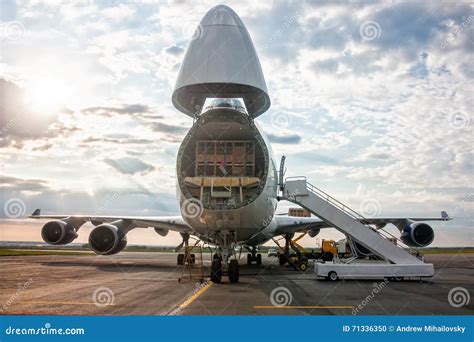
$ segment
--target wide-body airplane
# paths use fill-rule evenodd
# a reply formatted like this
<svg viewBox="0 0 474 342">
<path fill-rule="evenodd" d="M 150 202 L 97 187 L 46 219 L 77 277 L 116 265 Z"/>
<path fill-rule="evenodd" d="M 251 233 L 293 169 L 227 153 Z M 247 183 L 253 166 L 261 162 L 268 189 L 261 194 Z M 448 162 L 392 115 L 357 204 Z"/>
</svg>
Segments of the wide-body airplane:
<svg viewBox="0 0 474 342">
<path fill-rule="evenodd" d="M 276 215 L 280 183 L 283 176 L 278 170 L 269 142 L 256 124 L 255 119 L 270 107 L 270 100 L 259 60 L 247 29 L 234 11 L 226 6 L 220 5 L 213 8 L 204 16 L 194 34 L 181 65 L 172 99 L 174 106 L 180 111 L 194 118 L 194 123 L 181 144 L 177 157 L 177 193 L 180 205 L 181 216 L 162 216 L 158 217 L 138 216 L 56 215 L 41 215 L 39 208 L 29 217 L 37 219 L 54 219 L 43 226 L 41 234 L 44 241 L 50 244 L 59 245 L 71 243 L 78 236 L 77 232 L 84 223 L 91 222 L 95 227 L 89 235 L 89 246 L 96 254 L 109 255 L 118 253 L 126 247 L 128 231 L 137 228 L 154 228 L 159 235 L 164 236 L 171 230 L 181 233 L 183 241 L 178 247 L 188 246 L 189 236 L 194 236 L 217 248 L 211 266 L 211 281 L 220 282 L 223 274 L 228 274 L 230 282 L 239 282 L 239 264 L 235 247 L 242 246 L 248 250 L 247 263 L 262 263 L 257 247 L 282 234 L 286 242 L 282 261 L 286 258 L 291 237 L 298 232 L 308 232 L 313 238 L 322 229 L 332 226 L 318 217 L 296 217 Z M 402 239 L 408 246 L 421 247 L 429 245 L 434 239 L 433 229 L 422 221 L 447 219 L 446 215 L 439 218 L 382 218 L 364 219 L 362 223 L 380 228 L 391 222 L 400 229 Z M 178 264 L 183 264 L 190 256 L 179 253 Z"/>
</svg>

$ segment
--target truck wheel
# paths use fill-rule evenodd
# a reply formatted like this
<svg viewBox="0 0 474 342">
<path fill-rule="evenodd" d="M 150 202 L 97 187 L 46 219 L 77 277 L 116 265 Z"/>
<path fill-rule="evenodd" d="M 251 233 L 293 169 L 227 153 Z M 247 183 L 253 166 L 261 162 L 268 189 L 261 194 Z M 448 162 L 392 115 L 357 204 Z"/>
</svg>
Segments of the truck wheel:
<svg viewBox="0 0 474 342">
<path fill-rule="evenodd" d="M 299 270 L 303 272 L 305 272 L 308 268 L 308 263 L 304 261 L 302 262 L 300 262 L 298 266 Z"/>
<path fill-rule="evenodd" d="M 252 260 L 253 260 L 252 256 L 249 252 L 249 254 L 247 254 L 247 265 L 251 265 L 252 264 Z"/>
<path fill-rule="evenodd" d="M 335 271 L 331 271 L 330 273 L 329 271 L 328 278 L 331 281 L 336 281 L 338 280 L 338 276 L 336 272 Z"/>
<path fill-rule="evenodd" d="M 261 265 L 262 263 L 262 256 L 261 254 L 257 254 L 256 261 L 257 265 Z"/>
</svg>

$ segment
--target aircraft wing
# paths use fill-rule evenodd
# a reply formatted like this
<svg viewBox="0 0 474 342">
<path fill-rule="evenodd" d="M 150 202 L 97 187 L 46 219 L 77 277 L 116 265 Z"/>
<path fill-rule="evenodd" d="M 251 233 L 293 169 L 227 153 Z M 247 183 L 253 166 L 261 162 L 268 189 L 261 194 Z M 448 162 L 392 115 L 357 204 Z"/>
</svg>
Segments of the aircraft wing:
<svg viewBox="0 0 474 342">
<path fill-rule="evenodd" d="M 323 228 L 328 228 L 332 226 L 317 217 L 304 217 L 282 216 L 274 216 L 277 223 L 277 227 L 275 231 L 275 235 L 288 234 L 298 232 L 302 232 L 310 230 L 315 230 Z"/>
<path fill-rule="evenodd" d="M 317 217 L 303 217 L 283 216 L 277 215 L 275 218 L 277 222 L 277 227 L 275 231 L 275 235 L 288 234 L 299 232 L 303 232 L 311 230 L 315 230 L 325 228 L 330 228 L 333 226 Z M 388 217 L 366 218 L 358 220 L 363 224 L 370 225 L 376 225 L 382 227 L 389 223 L 397 226 L 405 224 L 406 220 L 415 221 L 447 221 L 453 219 L 443 210 L 440 217 Z"/>
<path fill-rule="evenodd" d="M 181 216 L 108 216 L 96 215 L 98 216 L 88 215 L 41 215 L 40 209 L 36 209 L 35 212 L 28 218 L 39 219 L 54 219 L 59 220 L 69 218 L 75 218 L 87 222 L 91 222 L 95 225 L 120 220 L 130 221 L 135 227 L 142 228 L 147 228 L 149 227 L 174 231 L 182 233 L 191 233 L 192 229 L 186 224 Z"/>
<path fill-rule="evenodd" d="M 401 225 L 399 224 L 404 224 L 406 220 L 418 222 L 416 221 L 448 221 L 453 219 L 443 210 L 440 217 L 410 217 L 402 218 L 404 217 L 381 218 L 366 218 L 358 220 L 363 224 L 383 226 L 390 223 L 396 226 Z"/>
</svg>

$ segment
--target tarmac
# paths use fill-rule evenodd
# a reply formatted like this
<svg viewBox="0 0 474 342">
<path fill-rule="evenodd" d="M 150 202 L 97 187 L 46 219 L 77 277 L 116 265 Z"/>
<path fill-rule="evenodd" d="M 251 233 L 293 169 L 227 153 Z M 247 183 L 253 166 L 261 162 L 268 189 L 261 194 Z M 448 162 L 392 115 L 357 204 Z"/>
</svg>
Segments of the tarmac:
<svg viewBox="0 0 474 342">
<path fill-rule="evenodd" d="M 29 256 L 0 256 L 0 314 L 28 315 L 473 315 L 474 311 L 474 254 L 438 254 L 426 255 L 425 261 L 435 264 L 435 277 L 423 280 L 406 280 L 401 282 L 377 280 L 345 280 L 334 282 L 318 280 L 312 266 L 304 273 L 287 266 L 279 267 L 277 258 L 264 256 L 262 265 L 246 266 L 245 261 L 246 255 L 242 255 L 240 271 L 240 283 L 230 284 L 226 276 L 219 285 L 208 281 L 210 254 L 204 254 L 204 282 L 194 279 L 179 278 L 191 274 L 182 266 L 176 266 L 177 255 L 173 253 L 124 252 L 114 256 L 73 256 L 51 255 Z M 195 268 L 192 275 L 199 273 Z"/>
</svg>

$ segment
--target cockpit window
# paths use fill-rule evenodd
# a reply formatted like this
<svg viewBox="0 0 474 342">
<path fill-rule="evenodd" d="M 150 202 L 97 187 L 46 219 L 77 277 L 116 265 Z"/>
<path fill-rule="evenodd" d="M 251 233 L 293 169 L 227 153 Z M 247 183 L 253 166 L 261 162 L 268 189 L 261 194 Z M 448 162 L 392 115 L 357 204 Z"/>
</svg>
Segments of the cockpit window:
<svg viewBox="0 0 474 342">
<path fill-rule="evenodd" d="M 222 108 L 232 108 L 244 113 L 248 113 L 247 112 L 243 99 L 239 98 L 207 98 L 205 102 L 203 113 L 213 109 Z"/>
</svg>

